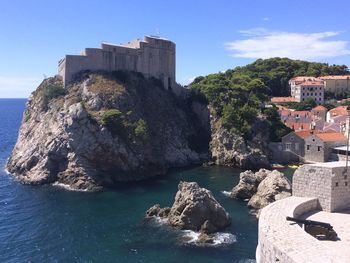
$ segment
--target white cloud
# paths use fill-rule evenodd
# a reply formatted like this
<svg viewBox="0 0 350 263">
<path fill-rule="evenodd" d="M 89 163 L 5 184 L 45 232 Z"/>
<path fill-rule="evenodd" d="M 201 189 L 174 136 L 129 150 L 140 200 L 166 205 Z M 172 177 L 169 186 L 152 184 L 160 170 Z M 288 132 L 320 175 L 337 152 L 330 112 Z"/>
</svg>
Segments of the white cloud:
<svg viewBox="0 0 350 263">
<path fill-rule="evenodd" d="M 42 80 L 42 78 L 36 77 L 18 77 L 0 76 L 0 97 L 3 98 L 24 98 L 28 97 L 33 90 L 35 90 Z"/>
<path fill-rule="evenodd" d="M 261 20 L 265 21 L 269 21 L 269 18 L 267 17 L 265 17 Z"/>
<path fill-rule="evenodd" d="M 186 77 L 181 80 L 183 81 L 180 81 L 180 84 L 185 85 L 187 85 L 194 81 L 194 79 L 198 76 L 193 76 L 195 77 Z"/>
<path fill-rule="evenodd" d="M 231 51 L 234 57 L 251 58 L 255 58 L 287 57 L 293 59 L 315 60 L 319 59 L 346 55 L 350 55 L 350 50 L 347 46 L 349 42 L 341 40 L 329 40 L 330 37 L 338 36 L 341 32 L 335 32 L 331 31 L 315 33 L 295 33 L 287 32 L 269 31 L 263 28 L 252 28 L 254 29 L 238 31 L 247 39 L 233 41 L 226 44 L 227 49 Z"/>
</svg>

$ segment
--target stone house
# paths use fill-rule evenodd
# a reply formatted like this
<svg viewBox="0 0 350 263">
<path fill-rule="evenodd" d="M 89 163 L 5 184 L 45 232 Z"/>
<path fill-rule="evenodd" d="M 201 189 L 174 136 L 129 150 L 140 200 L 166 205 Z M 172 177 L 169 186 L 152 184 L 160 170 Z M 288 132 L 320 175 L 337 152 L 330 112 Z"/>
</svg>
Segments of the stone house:
<svg viewBox="0 0 350 263">
<path fill-rule="evenodd" d="M 315 107 L 311 110 L 311 112 L 313 116 L 321 118 L 324 121 L 326 121 L 327 108 L 323 107 L 325 106 L 319 105 Z"/>
<path fill-rule="evenodd" d="M 314 133 L 304 139 L 305 143 L 305 152 L 304 157 L 305 161 L 310 162 L 326 162 L 329 158 L 332 151 L 332 148 L 340 146 L 346 145 L 347 139 L 343 134 L 335 132 L 329 132 L 327 133 Z"/>
<path fill-rule="evenodd" d="M 290 153 L 294 154 L 300 158 L 300 157 L 304 157 L 305 151 L 305 145 L 304 138 L 310 136 L 311 132 L 312 131 L 294 131 L 282 137 L 282 150 L 285 151 L 292 152 Z"/>
<path fill-rule="evenodd" d="M 325 91 L 328 91 L 337 93 L 341 93 L 350 91 L 350 75 L 342 75 L 344 76 L 338 75 L 340 76 L 323 76 L 318 78 L 322 80 L 325 82 Z"/>
<path fill-rule="evenodd" d="M 332 109 L 327 112 L 326 117 L 326 121 L 329 122 L 334 122 L 334 119 L 340 116 L 349 116 L 348 106 L 339 106 L 337 107 Z"/>
<path fill-rule="evenodd" d="M 307 98 L 311 98 L 319 105 L 324 103 L 324 81 L 318 78 L 306 76 L 298 76 L 300 77 L 295 77 L 288 81 L 291 89 L 291 97 L 295 98 L 297 102 L 301 102 L 306 100 Z"/>
</svg>

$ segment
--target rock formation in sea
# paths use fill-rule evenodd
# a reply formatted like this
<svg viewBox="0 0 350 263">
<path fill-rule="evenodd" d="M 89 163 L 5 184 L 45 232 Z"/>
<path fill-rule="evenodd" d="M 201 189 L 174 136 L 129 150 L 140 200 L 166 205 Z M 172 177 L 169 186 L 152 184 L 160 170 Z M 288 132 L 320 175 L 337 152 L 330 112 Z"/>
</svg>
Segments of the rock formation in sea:
<svg viewBox="0 0 350 263">
<path fill-rule="evenodd" d="M 291 184 L 284 174 L 276 170 L 270 171 L 265 169 L 261 169 L 255 173 L 249 170 L 241 173 L 239 183 L 233 188 L 231 193 L 231 197 L 239 199 L 245 200 L 249 199 L 248 207 L 252 208 L 258 211 L 269 204 L 275 201 L 291 196 L 292 189 Z"/>
<path fill-rule="evenodd" d="M 180 182 L 178 186 L 178 192 L 176 193 L 175 200 L 171 208 L 162 208 L 158 205 L 151 207 L 146 213 L 146 217 L 157 216 L 164 218 L 168 218 L 169 224 L 176 228 L 196 231 L 200 231 L 203 235 L 199 238 L 204 242 L 210 242 L 210 234 L 223 230 L 232 223 L 229 215 L 221 205 L 216 200 L 210 191 L 204 188 L 200 188 L 196 182 Z"/>
<path fill-rule="evenodd" d="M 199 164 L 209 158 L 210 125 L 204 119 L 210 119 L 207 106 L 194 100 L 185 92 L 181 98 L 170 91 L 165 90 L 157 79 L 146 79 L 141 74 L 129 72 L 102 73 L 84 73 L 71 85 L 64 88 L 59 77 L 50 78 L 43 81 L 27 102 L 17 142 L 7 164 L 7 168 L 20 182 L 28 184 L 63 183 L 76 189 L 97 190 L 104 186 L 111 186 L 120 181 L 134 181 L 164 174 L 168 168 Z"/>
</svg>

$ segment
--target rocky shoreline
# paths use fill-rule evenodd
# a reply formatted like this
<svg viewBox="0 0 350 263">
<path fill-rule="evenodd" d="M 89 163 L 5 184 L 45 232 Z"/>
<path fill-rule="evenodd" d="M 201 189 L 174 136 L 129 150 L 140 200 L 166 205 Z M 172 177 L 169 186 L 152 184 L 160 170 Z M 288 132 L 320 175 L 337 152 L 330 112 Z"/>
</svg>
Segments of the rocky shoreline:
<svg viewBox="0 0 350 263">
<path fill-rule="evenodd" d="M 101 72 L 99 73 L 84 73 L 70 86 L 63 88 L 62 80 L 58 77 L 46 79 L 29 98 L 23 117 L 18 139 L 6 166 L 8 170 L 20 183 L 33 185 L 57 183 L 67 185 L 72 189 L 88 191 L 98 191 L 106 187 L 112 187 L 119 182 L 144 180 L 153 177 L 166 174 L 169 168 L 199 165 L 209 161 L 213 164 L 250 169 L 268 166 L 267 153 L 263 150 L 267 139 L 266 135 L 256 134 L 249 143 L 239 136 L 226 131 L 210 111 L 211 107 L 197 100 L 189 90 L 185 90 L 181 95 L 176 95 L 164 89 L 157 80 L 144 78 L 141 74 L 126 72 L 111 73 Z"/>
</svg>

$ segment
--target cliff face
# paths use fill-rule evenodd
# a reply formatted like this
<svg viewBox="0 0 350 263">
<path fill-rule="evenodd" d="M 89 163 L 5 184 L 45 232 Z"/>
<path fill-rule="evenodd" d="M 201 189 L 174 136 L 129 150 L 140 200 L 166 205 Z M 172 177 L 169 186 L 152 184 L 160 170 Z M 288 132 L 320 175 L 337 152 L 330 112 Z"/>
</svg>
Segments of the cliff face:
<svg viewBox="0 0 350 263">
<path fill-rule="evenodd" d="M 186 95 L 180 99 L 162 88 L 156 79 L 145 79 L 138 74 L 120 72 L 112 74 L 85 74 L 73 85 L 66 89 L 62 88 L 62 82 L 56 77 L 45 80 L 32 95 L 27 104 L 17 142 L 7 165 L 8 170 L 21 182 L 31 184 L 40 184 L 56 182 L 67 184 L 76 189 L 96 190 L 103 186 L 110 186 L 119 181 L 134 181 L 166 173 L 167 168 L 185 166 L 198 163 L 209 158 L 208 145 L 210 138 L 210 127 L 205 120 L 209 116 L 206 106 L 192 101 Z"/>
<path fill-rule="evenodd" d="M 214 163 L 218 165 L 237 167 L 244 169 L 254 169 L 265 168 L 270 166 L 268 158 L 268 152 L 269 133 L 263 122 L 258 119 L 252 127 L 252 138 L 249 140 L 244 140 L 240 135 L 231 133 L 221 125 L 221 120 L 216 115 L 216 114 L 211 107 L 210 121 L 211 123 L 211 136 L 210 149 Z"/>
</svg>

